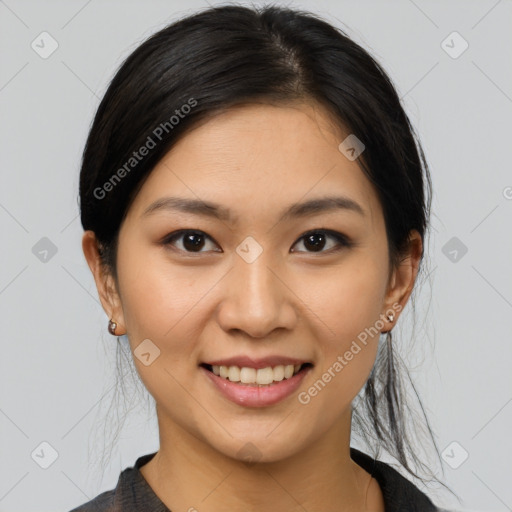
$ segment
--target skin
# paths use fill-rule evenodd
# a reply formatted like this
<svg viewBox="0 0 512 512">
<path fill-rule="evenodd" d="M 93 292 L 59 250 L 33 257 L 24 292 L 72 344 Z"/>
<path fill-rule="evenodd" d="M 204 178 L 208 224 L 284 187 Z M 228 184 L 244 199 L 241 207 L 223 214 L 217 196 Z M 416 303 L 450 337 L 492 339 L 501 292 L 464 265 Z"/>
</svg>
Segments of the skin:
<svg viewBox="0 0 512 512">
<path fill-rule="evenodd" d="M 410 296 L 418 270 L 422 244 L 420 235 L 412 230 L 409 246 L 397 268 L 390 267 L 383 212 L 376 193 L 356 161 L 349 161 L 337 147 L 349 132 L 343 132 L 319 105 L 306 103 L 284 106 L 248 104 L 220 114 L 189 132 L 156 166 L 134 200 L 120 229 L 117 265 L 118 283 L 102 269 L 93 231 L 83 233 L 83 251 L 94 276 L 104 311 L 117 322 L 116 335 L 128 334 L 132 352 L 144 339 L 151 339 L 161 353 L 148 367 L 133 357 L 139 376 L 156 401 L 160 440 L 159 453 L 140 470 L 159 498 L 174 512 L 196 510 L 200 512 L 281 510 L 317 512 L 336 511 L 385 511 L 379 484 L 350 458 L 351 403 L 368 378 L 377 353 L 378 335 L 373 338 L 308 404 L 299 403 L 297 394 L 308 390 L 365 329 L 384 319 L 379 330 L 390 331 Z M 276 405 L 260 408 L 243 407 L 224 398 L 198 368 L 199 363 L 237 354 L 261 357 L 272 353 L 310 360 L 314 366 L 297 391 Z M 143 218 L 142 213 L 156 199 L 170 195 L 216 202 L 232 210 L 234 221 L 220 220 L 182 212 L 160 211 Z M 335 194 L 347 196 L 361 205 L 366 215 L 347 210 L 336 210 L 279 222 L 280 211 L 292 203 Z M 355 245 L 346 248 L 329 236 L 320 252 L 307 245 L 304 233 L 324 228 L 346 235 Z M 181 228 L 205 232 L 198 253 L 181 236 L 166 246 L 163 237 Z M 247 236 L 252 236 L 264 250 L 256 260 L 248 264 L 235 250 Z M 248 442 L 259 450 L 257 463 L 248 464 L 242 459 Z M 396 305 L 393 323 L 382 316 Z"/>
</svg>

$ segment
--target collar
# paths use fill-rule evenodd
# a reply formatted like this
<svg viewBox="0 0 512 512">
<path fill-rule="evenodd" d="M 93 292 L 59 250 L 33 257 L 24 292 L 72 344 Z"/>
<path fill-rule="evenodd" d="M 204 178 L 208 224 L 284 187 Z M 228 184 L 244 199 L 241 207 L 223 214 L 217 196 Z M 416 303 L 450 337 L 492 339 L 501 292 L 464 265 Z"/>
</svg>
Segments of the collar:
<svg viewBox="0 0 512 512">
<path fill-rule="evenodd" d="M 386 463 L 375 459 L 364 453 L 352 447 L 350 449 L 351 457 L 355 462 L 373 476 L 378 483 L 382 491 L 386 512 L 435 512 L 439 510 L 426 495 L 422 492 L 410 481 L 403 476 L 395 469 Z"/>
</svg>

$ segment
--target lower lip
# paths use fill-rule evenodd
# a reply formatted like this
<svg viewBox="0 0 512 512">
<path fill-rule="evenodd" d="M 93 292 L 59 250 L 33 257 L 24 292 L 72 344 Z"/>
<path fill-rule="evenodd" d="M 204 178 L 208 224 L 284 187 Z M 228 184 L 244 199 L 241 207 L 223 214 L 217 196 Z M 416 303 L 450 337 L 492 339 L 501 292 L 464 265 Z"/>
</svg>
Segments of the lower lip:
<svg viewBox="0 0 512 512">
<path fill-rule="evenodd" d="M 201 366 L 199 368 L 225 397 L 236 404 L 249 407 L 263 407 L 275 404 L 288 397 L 299 387 L 307 373 L 312 369 L 308 366 L 300 371 L 292 377 L 266 386 L 249 385 L 232 382 L 225 378 L 216 375 L 212 372 Z"/>
</svg>

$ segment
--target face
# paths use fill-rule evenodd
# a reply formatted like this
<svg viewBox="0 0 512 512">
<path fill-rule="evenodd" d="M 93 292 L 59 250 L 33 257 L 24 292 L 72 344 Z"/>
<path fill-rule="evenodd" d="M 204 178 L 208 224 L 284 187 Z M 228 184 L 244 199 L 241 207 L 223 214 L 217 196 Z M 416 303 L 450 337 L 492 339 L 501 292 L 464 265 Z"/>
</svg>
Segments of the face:
<svg viewBox="0 0 512 512">
<path fill-rule="evenodd" d="M 388 247 L 382 209 L 375 191 L 355 161 L 351 161 L 337 148 L 347 135 L 334 126 L 320 106 L 304 104 L 285 107 L 252 104 L 233 109 L 206 122 L 187 134 L 156 166 L 137 195 L 120 230 L 117 265 L 119 287 L 115 295 L 103 299 L 106 312 L 118 322 L 118 331 L 127 333 L 140 377 L 156 401 L 160 431 L 186 431 L 206 446 L 231 457 L 244 458 L 244 450 L 256 450 L 261 461 L 275 461 L 303 451 L 349 418 L 350 404 L 367 379 L 375 360 L 380 332 L 393 326 L 383 316 L 392 311 L 396 319 L 408 296 L 415 275 L 411 265 L 398 274 L 389 266 Z M 290 364 L 299 373 L 282 377 Z M 254 383 L 257 376 L 259 382 L 278 381 L 260 387 Z M 196 201 L 202 208 L 186 206 L 186 201 Z M 239 377 L 250 383 L 234 383 Z"/>
</svg>

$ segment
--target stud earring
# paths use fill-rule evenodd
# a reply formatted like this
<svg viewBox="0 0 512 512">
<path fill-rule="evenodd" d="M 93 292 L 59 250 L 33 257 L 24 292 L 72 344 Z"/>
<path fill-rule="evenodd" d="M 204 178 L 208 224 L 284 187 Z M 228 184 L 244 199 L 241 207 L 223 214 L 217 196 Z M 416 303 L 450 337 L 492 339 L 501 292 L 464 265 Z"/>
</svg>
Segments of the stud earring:
<svg viewBox="0 0 512 512">
<path fill-rule="evenodd" d="M 115 331 L 117 327 L 117 323 L 110 319 L 109 322 L 108 326 L 108 330 L 111 335 L 116 336 Z"/>
<path fill-rule="evenodd" d="M 394 318 L 394 313 L 391 313 L 387 315 L 387 318 L 389 322 L 393 322 Z"/>
</svg>

